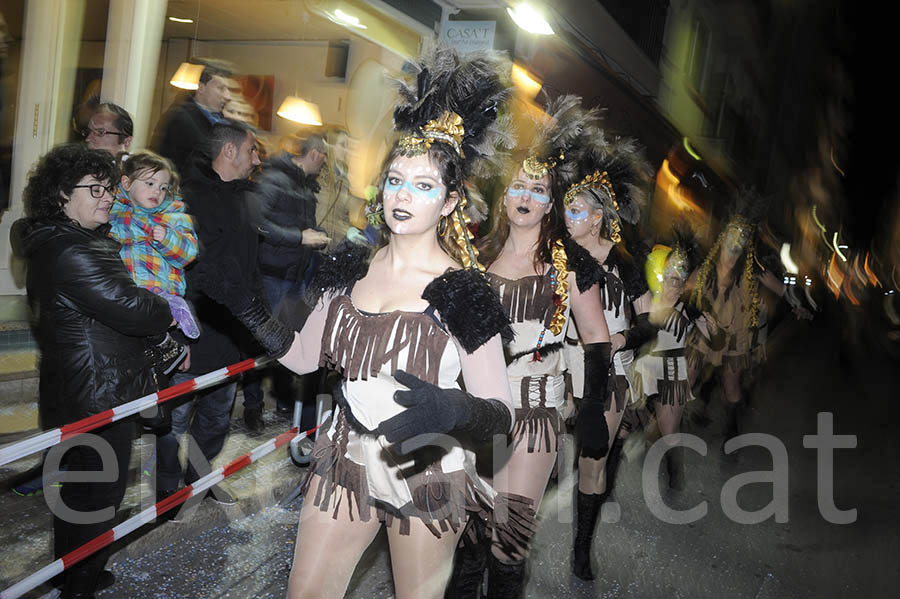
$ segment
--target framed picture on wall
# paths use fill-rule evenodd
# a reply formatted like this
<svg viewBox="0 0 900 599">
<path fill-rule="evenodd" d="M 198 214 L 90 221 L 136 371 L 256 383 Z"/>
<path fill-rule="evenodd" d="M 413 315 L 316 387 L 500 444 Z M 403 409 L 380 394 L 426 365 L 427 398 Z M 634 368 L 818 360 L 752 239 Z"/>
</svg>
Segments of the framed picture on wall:
<svg viewBox="0 0 900 599">
<path fill-rule="evenodd" d="M 274 75 L 244 75 L 236 78 L 239 89 L 233 90 L 232 99 L 225 109 L 227 117 L 247 122 L 257 128 L 268 131 L 272 130 L 274 86 Z"/>
</svg>

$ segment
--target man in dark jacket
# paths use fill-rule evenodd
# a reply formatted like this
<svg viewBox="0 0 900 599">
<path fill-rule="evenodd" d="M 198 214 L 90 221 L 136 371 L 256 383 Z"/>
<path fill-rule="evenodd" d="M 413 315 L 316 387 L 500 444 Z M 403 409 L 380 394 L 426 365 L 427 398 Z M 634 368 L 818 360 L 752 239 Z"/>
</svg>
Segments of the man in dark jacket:
<svg viewBox="0 0 900 599">
<path fill-rule="evenodd" d="M 227 122 L 216 124 L 212 129 L 210 146 L 215 156 L 210 162 L 198 155 L 182 186 L 182 193 L 189 212 L 195 217 L 200 250 L 197 261 L 187 272 L 187 298 L 193 302 L 201 328 L 201 335 L 191 347 L 189 372 L 193 377 L 240 361 L 241 325 L 225 307 L 211 299 L 211 287 L 221 282 L 223 268 L 241 268 L 240 272 L 256 273 L 257 233 L 250 223 L 245 195 L 253 188 L 248 176 L 260 164 L 255 137 L 251 129 L 242 123 Z M 229 383 L 196 393 L 194 398 L 176 407 L 172 413 L 172 432 L 159 438 L 157 448 L 157 495 L 164 497 L 176 491 L 183 472 L 178 456 L 180 435 L 188 431 L 205 459 L 201 465 L 191 458 L 184 474 L 185 483 L 190 484 L 208 472 L 208 463 L 221 451 L 227 434 L 237 383 Z M 233 499 L 216 485 L 213 489 L 213 498 L 222 503 L 233 503 Z M 176 384 L 191 377 L 177 374 L 173 378 Z M 259 282 L 246 280 L 247 287 L 259 287 Z"/>
<path fill-rule="evenodd" d="M 228 82 L 232 74 L 229 68 L 222 62 L 203 60 L 204 68 L 199 79 L 198 88 L 193 94 L 182 102 L 173 105 L 159 121 L 150 146 L 157 152 L 172 161 L 181 176 L 185 178 L 192 168 L 192 154 L 198 152 L 204 155 L 208 164 L 212 158 L 208 147 L 212 127 L 217 123 L 227 121 L 221 112 L 230 98 Z"/>
<path fill-rule="evenodd" d="M 27 217 L 16 222 L 11 236 L 18 252 L 28 258 L 27 292 L 32 311 L 37 318 L 36 336 L 41 352 L 39 392 L 39 415 L 43 429 L 55 428 L 102 412 L 157 390 L 151 365 L 146 356 L 149 336 L 163 336 L 173 320 L 166 300 L 136 285 L 119 256 L 119 244 L 106 236 L 109 210 L 113 200 L 110 190 L 119 177 L 107 151 L 92 150 L 80 144 L 61 145 L 47 153 L 33 170 L 24 193 Z M 94 430 L 91 435 L 75 437 L 70 448 L 64 444 L 54 447 L 47 456 L 46 473 L 58 460 L 60 451 L 71 478 L 81 471 L 103 471 L 106 476 L 90 481 L 65 479 L 57 502 L 51 500 L 55 487 L 45 489 L 54 519 L 54 554 L 59 558 L 112 528 L 115 512 L 124 497 L 135 430 L 133 419 L 125 419 Z M 113 584 L 113 573 L 103 570 L 109 551 L 102 550 L 68 569 L 62 596 L 71 599 L 93 597 L 96 590 Z M 108 464 L 90 443 L 97 443 L 100 450 L 111 448 L 116 459 Z M 96 519 L 101 509 L 111 515 Z"/>
<path fill-rule="evenodd" d="M 316 249 L 326 245 L 330 238 L 316 226 L 316 195 L 319 191 L 318 177 L 327 156 L 324 137 L 316 134 L 309 137 L 302 143 L 297 157 L 287 153 L 274 157 L 256 178 L 257 186 L 249 201 L 255 223 L 260 235 L 259 264 L 266 301 L 274 314 L 278 314 L 285 296 L 299 297 L 303 293 L 306 276 Z M 286 416 L 293 412 L 294 396 L 291 384 L 292 374 L 276 366 L 272 372 L 278 412 Z M 248 393 L 245 384 L 244 421 L 253 432 L 262 429 L 262 393 Z"/>
</svg>

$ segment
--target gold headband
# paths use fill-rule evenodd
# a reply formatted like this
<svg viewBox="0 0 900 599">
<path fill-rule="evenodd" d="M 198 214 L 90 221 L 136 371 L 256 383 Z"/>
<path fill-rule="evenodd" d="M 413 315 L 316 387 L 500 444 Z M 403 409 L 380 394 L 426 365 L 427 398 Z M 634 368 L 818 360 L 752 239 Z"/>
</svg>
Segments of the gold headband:
<svg viewBox="0 0 900 599">
<path fill-rule="evenodd" d="M 528 177 L 534 179 L 540 179 L 547 175 L 550 169 L 555 168 L 560 160 L 564 160 L 565 156 L 563 152 L 560 152 L 559 158 L 551 157 L 545 161 L 541 161 L 536 155 L 530 155 L 523 161 L 522 168 Z"/>
<path fill-rule="evenodd" d="M 597 171 L 587 176 L 581 181 L 571 186 L 564 196 L 564 205 L 570 204 L 574 199 L 577 194 L 586 189 L 592 189 L 602 187 L 607 191 L 613 203 L 615 210 L 618 211 L 618 205 L 615 192 L 610 181 L 607 171 L 600 172 Z"/>
<path fill-rule="evenodd" d="M 461 146 L 465 130 L 462 117 L 455 112 L 445 111 L 439 118 L 428 121 L 422 129 L 421 135 L 411 134 L 404 137 L 399 141 L 399 147 L 404 153 L 411 154 L 425 153 L 435 141 L 444 142 L 451 146 L 461 158 L 465 157 Z"/>
</svg>

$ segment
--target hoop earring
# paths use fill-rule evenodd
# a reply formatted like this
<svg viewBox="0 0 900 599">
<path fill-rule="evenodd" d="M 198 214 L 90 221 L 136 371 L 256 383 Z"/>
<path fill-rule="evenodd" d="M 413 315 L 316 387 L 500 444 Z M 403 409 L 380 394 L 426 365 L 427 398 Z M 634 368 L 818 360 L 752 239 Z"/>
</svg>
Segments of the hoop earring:
<svg viewBox="0 0 900 599">
<path fill-rule="evenodd" d="M 441 215 L 437 229 L 437 233 L 439 237 L 443 237 L 447 230 L 449 219 L 448 215 Z"/>
</svg>

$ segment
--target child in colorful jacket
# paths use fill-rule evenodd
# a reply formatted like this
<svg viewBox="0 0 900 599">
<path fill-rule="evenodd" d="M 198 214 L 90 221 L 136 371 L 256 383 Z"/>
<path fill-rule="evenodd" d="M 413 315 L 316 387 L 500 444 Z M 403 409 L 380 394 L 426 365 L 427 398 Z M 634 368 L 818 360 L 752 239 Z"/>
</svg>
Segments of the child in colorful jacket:
<svg viewBox="0 0 900 599">
<path fill-rule="evenodd" d="M 191 217 L 185 213 L 185 205 L 176 196 L 179 178 L 171 162 L 167 159 L 145 149 L 130 155 L 124 154 L 120 157 L 121 179 L 110 214 L 110 236 L 121 244 L 120 256 L 137 284 L 165 298 L 179 327 L 189 338 L 196 339 L 200 333 L 198 325 L 184 297 L 186 286 L 183 269 L 197 257 L 198 241 Z"/>
</svg>

